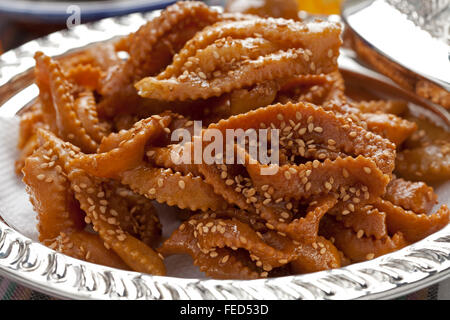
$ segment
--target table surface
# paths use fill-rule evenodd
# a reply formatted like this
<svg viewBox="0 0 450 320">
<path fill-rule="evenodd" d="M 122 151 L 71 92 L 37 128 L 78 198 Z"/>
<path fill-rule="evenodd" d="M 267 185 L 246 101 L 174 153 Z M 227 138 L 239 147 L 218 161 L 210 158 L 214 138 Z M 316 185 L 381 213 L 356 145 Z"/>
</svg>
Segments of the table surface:
<svg viewBox="0 0 450 320">
<path fill-rule="evenodd" d="M 0 53 L 16 47 L 26 42 L 64 28 L 64 25 L 33 25 L 21 23 L 17 23 L 0 16 Z M 50 300 L 55 298 L 32 290 L 0 276 L 0 300 Z M 445 281 L 440 283 L 398 299 L 415 300 L 450 300 L 450 278 Z"/>
</svg>

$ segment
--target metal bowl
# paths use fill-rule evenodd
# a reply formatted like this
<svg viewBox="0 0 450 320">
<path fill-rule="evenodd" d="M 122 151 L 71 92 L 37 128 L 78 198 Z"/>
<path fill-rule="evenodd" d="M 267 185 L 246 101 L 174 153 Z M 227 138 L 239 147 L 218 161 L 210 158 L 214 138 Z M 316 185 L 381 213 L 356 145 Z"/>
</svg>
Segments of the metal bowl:
<svg viewBox="0 0 450 320">
<path fill-rule="evenodd" d="M 81 261 L 56 252 L 26 237 L 4 223 L 0 220 L 0 274 L 24 285 L 56 297 L 74 299 L 256 299 L 365 299 L 394 298 L 420 289 L 445 279 L 450 274 L 450 226 L 421 241 L 396 252 L 368 261 L 333 270 L 301 275 L 248 281 L 189 279 L 157 276 L 114 269 Z M 32 82 L 33 55 L 38 49 L 49 55 L 55 56 L 68 53 L 98 41 L 102 41 L 134 31 L 148 19 L 155 17 L 160 12 L 154 12 L 149 14 L 134 14 L 117 18 L 109 18 L 93 24 L 82 25 L 67 31 L 61 31 L 31 42 L 0 56 L 0 116 L 13 116 L 38 93 Z M 351 53 L 343 51 L 340 61 L 341 70 L 383 84 L 401 95 L 403 91 L 386 78 L 366 69 L 353 60 Z M 5 210 L 5 199 L 0 199 L 0 213 Z"/>
</svg>

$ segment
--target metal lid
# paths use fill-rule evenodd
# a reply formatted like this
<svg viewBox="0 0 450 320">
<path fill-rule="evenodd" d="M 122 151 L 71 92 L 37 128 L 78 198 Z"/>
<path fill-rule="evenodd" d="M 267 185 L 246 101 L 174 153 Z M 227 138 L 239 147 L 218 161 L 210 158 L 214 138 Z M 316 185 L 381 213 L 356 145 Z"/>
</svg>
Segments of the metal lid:
<svg viewBox="0 0 450 320">
<path fill-rule="evenodd" d="M 405 88 L 410 90 L 445 107 L 450 109 L 450 0 L 346 0 L 342 8 L 342 17 L 352 38 L 353 47 L 361 58 Z"/>
</svg>

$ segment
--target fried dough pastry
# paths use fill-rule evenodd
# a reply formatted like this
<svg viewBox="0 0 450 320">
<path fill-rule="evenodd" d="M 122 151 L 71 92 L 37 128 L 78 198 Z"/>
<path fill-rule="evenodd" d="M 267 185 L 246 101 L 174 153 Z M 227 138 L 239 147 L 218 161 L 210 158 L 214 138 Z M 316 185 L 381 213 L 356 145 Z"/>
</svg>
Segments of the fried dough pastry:
<svg viewBox="0 0 450 320">
<path fill-rule="evenodd" d="M 364 113 L 378 113 L 389 114 L 400 115 L 407 111 L 408 105 L 405 101 L 399 100 L 386 100 L 388 101 L 380 100 L 373 100 L 371 101 L 360 101 L 354 104 L 354 106 Z"/>
<path fill-rule="evenodd" d="M 199 2 L 183 1 L 171 6 L 132 34 L 58 58 L 36 53 L 35 77 L 40 96 L 21 113 L 16 171 L 21 174 L 38 219 L 39 241 L 53 249 L 76 258 L 113 267 L 158 275 L 165 275 L 165 257 L 176 254 L 190 254 L 195 265 L 208 276 L 217 279 L 260 279 L 327 270 L 378 257 L 420 240 L 445 227 L 450 218 L 447 206 L 435 208 L 438 198 L 426 181 L 449 180 L 449 133 L 424 120 L 411 115 L 407 101 L 369 99 L 358 101 L 347 97 L 344 78 L 336 65 L 341 43 L 340 25 L 322 21 L 304 22 L 216 11 Z M 154 201 L 180 210 L 178 229 L 162 239 L 162 228 Z M 230 133 L 231 140 L 220 141 Z"/>
<path fill-rule="evenodd" d="M 437 197 L 432 187 L 428 186 L 423 182 L 412 182 L 401 179 L 392 179 L 387 188 L 386 194 L 382 197 L 388 201 L 407 210 L 411 210 L 420 214 L 429 212 L 437 202 Z"/>
<path fill-rule="evenodd" d="M 353 262 L 359 262 L 373 259 L 382 255 L 401 249 L 409 244 L 405 239 L 402 233 L 396 233 L 392 236 L 386 236 L 380 239 L 376 239 L 371 237 L 362 236 L 351 229 L 346 227 L 332 218 L 327 217 L 323 222 L 321 226 L 321 232 L 326 236 L 334 239 L 334 245 L 343 252 L 345 256 Z"/>
<path fill-rule="evenodd" d="M 443 205 L 436 213 L 430 215 L 424 214 L 418 214 L 412 211 L 404 209 L 391 203 L 391 202 L 384 200 L 380 200 L 373 205 L 380 210 L 386 212 L 386 221 L 388 229 L 393 233 L 401 232 L 408 241 L 415 242 L 426 237 L 431 234 L 441 229 L 447 225 L 449 220 L 450 212 L 447 206 Z"/>
<path fill-rule="evenodd" d="M 142 207 L 124 205 L 119 203 L 116 195 L 114 201 L 109 201 L 111 195 L 111 184 L 99 178 L 89 176 L 85 171 L 72 166 L 71 162 L 81 150 L 68 142 L 64 142 L 48 131 L 40 129 L 38 134 L 43 144 L 26 163 L 24 170 L 24 181 L 31 196 L 32 201 L 40 216 L 40 240 L 57 241 L 49 246 L 66 249 L 58 243 L 65 240 L 56 239 L 63 233 L 63 237 L 80 243 L 83 236 L 87 238 L 92 237 L 82 232 L 83 226 L 75 227 L 75 222 L 82 216 L 81 222 L 90 224 L 104 243 L 103 251 L 96 245 L 92 254 L 106 255 L 105 249 L 109 252 L 114 252 L 111 261 L 123 261 L 122 265 L 126 265 L 133 270 L 161 275 L 165 273 L 165 268 L 159 255 L 142 241 L 149 242 L 155 236 L 148 235 L 148 231 L 155 232 L 159 229 L 157 217 L 153 218 L 155 212 L 150 203 Z M 129 228 L 130 220 L 137 210 L 141 217 L 140 221 L 135 220 L 137 227 L 142 226 L 141 230 Z M 51 183 L 55 189 L 54 193 L 48 194 L 41 191 L 49 189 L 35 183 Z M 81 247 L 88 248 L 81 243 L 78 248 L 68 247 L 75 256 L 79 258 Z M 38 162 L 42 147 L 47 149 L 42 157 L 45 161 Z M 44 199 L 45 195 L 55 197 L 57 191 L 60 196 L 50 200 Z M 33 168 L 38 168 L 46 172 L 35 174 Z M 141 241 L 131 234 L 143 236 Z M 145 214 L 138 211 L 147 208 Z M 52 163 L 45 160 L 51 156 Z M 72 231 L 77 233 L 72 240 Z M 78 219 L 70 215 L 78 214 Z"/>
<path fill-rule="evenodd" d="M 129 269 L 113 251 L 107 249 L 97 235 L 84 231 L 85 225 L 84 215 L 75 199 L 74 194 L 70 187 L 70 183 L 66 176 L 64 168 L 68 155 L 56 154 L 51 145 L 44 140 L 41 146 L 26 160 L 23 170 L 23 180 L 27 187 L 31 202 L 38 215 L 38 222 L 39 240 L 50 247 L 73 257 L 122 269 Z"/>
<path fill-rule="evenodd" d="M 299 242 L 292 240 L 281 234 L 270 231 L 263 233 L 254 230 L 248 225 L 237 220 L 227 220 L 214 218 L 206 214 L 202 216 L 195 216 L 180 226 L 163 245 L 159 250 L 166 255 L 184 253 L 192 255 L 194 262 L 209 275 L 217 276 L 216 265 L 216 259 L 222 267 L 218 278 L 233 279 L 267 277 L 277 269 L 290 263 L 296 272 L 313 272 L 340 266 L 340 258 L 337 249 L 328 241 L 321 237 Z M 232 251 L 242 251 L 246 251 L 247 255 L 240 254 L 236 255 Z M 209 259 L 201 258 L 202 256 L 209 256 Z M 181 243 L 189 243 L 188 247 Z"/>
</svg>

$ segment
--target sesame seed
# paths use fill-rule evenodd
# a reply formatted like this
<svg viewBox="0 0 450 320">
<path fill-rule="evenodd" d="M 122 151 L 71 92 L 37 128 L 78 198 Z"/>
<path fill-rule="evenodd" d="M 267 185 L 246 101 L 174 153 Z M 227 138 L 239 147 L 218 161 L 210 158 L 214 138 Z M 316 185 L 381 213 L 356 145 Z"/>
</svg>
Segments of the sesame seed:
<svg viewBox="0 0 450 320">
<path fill-rule="evenodd" d="M 363 230 L 359 230 L 357 233 L 357 238 L 360 239 L 363 237 L 364 233 L 364 231 Z"/>
<path fill-rule="evenodd" d="M 367 167 L 364 167 L 363 170 L 368 174 L 372 173 L 371 172 L 371 169 Z"/>
<path fill-rule="evenodd" d="M 186 188 L 185 187 L 185 182 L 181 180 L 178 182 L 178 186 L 182 189 Z"/>
<path fill-rule="evenodd" d="M 322 133 L 323 132 L 323 128 L 319 127 L 315 127 L 314 130 L 314 131 L 318 133 Z"/>
<path fill-rule="evenodd" d="M 311 186 L 311 182 L 308 182 L 305 186 L 305 190 L 308 191 L 310 190 Z"/>
<path fill-rule="evenodd" d="M 264 265 L 263 268 L 265 271 L 271 271 L 272 270 L 272 266 L 270 265 Z"/>
<path fill-rule="evenodd" d="M 45 175 L 43 174 L 39 174 L 37 177 L 37 179 L 41 181 L 45 179 Z"/>
</svg>

